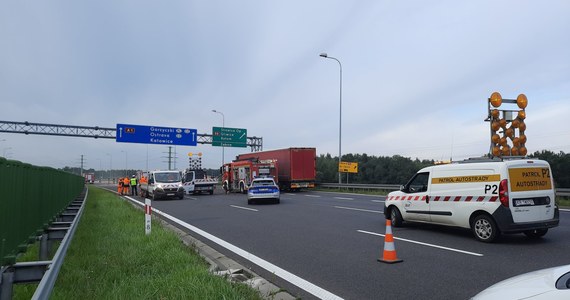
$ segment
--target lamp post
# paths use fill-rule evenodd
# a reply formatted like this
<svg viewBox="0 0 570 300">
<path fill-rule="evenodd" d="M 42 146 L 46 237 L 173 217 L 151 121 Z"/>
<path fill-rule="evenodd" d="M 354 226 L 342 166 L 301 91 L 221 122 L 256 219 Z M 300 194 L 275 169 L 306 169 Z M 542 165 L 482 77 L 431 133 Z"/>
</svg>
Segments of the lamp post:
<svg viewBox="0 0 570 300">
<path fill-rule="evenodd" d="M 122 150 L 120 151 L 125 153 L 125 177 L 127 177 L 127 151 Z"/>
<path fill-rule="evenodd" d="M 7 148 L 3 148 L 3 157 L 7 158 L 6 157 L 7 150 L 11 150 L 13 148 L 11 147 L 5 147 Z"/>
<path fill-rule="evenodd" d="M 339 166 L 340 168 L 341 160 L 341 146 L 342 126 L 342 67 L 341 63 L 337 58 L 331 57 L 326 53 L 322 53 L 321 52 L 320 57 L 331 59 L 332 59 L 338 62 L 340 69 L 340 95 L 339 116 L 339 159 L 338 157 L 339 162 Z M 339 182 L 337 183 L 341 184 L 341 173 L 339 168 L 338 176 L 339 174 L 339 179 L 338 177 Z"/>
<path fill-rule="evenodd" d="M 215 110 L 212 110 L 212 112 L 216 113 L 221 114 L 222 118 L 222 128 L 226 127 L 225 126 L 225 117 L 223 113 L 219 111 Z M 225 148 L 226 147 L 222 146 L 222 168 L 225 162 Z"/>
<path fill-rule="evenodd" d="M 100 178 L 98 174 L 97 176 L 97 172 L 95 172 L 96 174 L 96 179 L 97 177 L 100 183 L 101 181 L 103 172 L 102 165 L 102 160 L 101 158 L 97 158 L 97 159 L 99 162 L 99 173 L 101 176 Z"/>
<path fill-rule="evenodd" d="M 108 155 L 110 158 L 110 162 L 109 177 L 109 182 L 113 181 L 112 180 L 112 154 L 108 153 L 105 154 Z"/>
</svg>

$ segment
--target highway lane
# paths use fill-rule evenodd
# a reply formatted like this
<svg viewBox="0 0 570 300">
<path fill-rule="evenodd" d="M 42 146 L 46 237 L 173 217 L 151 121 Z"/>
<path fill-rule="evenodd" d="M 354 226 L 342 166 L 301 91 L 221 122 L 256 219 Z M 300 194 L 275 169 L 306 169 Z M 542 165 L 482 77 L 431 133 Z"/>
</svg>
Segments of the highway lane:
<svg viewBox="0 0 570 300">
<path fill-rule="evenodd" d="M 569 254 L 570 212 L 561 212 L 561 226 L 552 230 L 543 239 L 536 241 L 529 240 L 523 234 L 506 236 L 496 244 L 487 244 L 476 241 L 468 230 L 428 225 L 412 224 L 402 228 L 394 228 L 397 255 L 405 261 L 399 264 L 387 265 L 376 261 L 382 254 L 384 239 L 381 235 L 385 233 L 384 218 L 382 214 L 383 197 L 316 192 L 282 193 L 282 203 L 277 205 L 247 205 L 246 196 L 238 194 L 224 194 L 188 196 L 183 200 L 153 201 L 153 206 L 276 265 L 341 297 L 348 299 L 374 299 L 391 297 L 397 299 L 421 298 L 426 299 L 466 299 L 499 280 L 537 269 L 570 263 Z M 211 246 L 299 297 L 306 299 L 313 298 L 310 294 L 263 270 L 254 264 L 215 245 Z M 212 244 L 198 236 L 205 243 Z"/>
</svg>

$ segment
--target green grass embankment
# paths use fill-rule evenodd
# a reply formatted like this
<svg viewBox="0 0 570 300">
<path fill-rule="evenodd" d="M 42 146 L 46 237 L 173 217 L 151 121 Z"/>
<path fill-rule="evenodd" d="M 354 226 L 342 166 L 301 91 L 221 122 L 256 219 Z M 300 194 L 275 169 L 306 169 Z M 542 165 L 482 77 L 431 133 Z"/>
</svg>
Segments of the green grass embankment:
<svg viewBox="0 0 570 300">
<path fill-rule="evenodd" d="M 112 193 L 90 186 L 86 207 L 61 269 L 51 299 L 58 299 L 262 299 L 257 291 L 243 284 L 229 282 L 224 278 L 212 275 L 208 272 L 209 265 L 191 248 L 185 246 L 174 233 L 163 228 L 157 220 L 152 220 L 152 233 L 148 237 L 144 231 L 144 214 Z M 36 284 L 30 285 L 15 285 L 15 299 L 29 299 L 34 292 Z M 37 256 L 37 245 L 29 250 L 22 260 L 35 260 Z"/>
</svg>

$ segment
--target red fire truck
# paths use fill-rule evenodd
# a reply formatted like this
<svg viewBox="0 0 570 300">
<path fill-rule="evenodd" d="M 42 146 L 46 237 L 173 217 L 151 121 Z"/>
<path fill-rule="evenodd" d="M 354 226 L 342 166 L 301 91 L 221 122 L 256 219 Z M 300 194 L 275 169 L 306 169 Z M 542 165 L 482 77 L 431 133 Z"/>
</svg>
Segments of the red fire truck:
<svg viewBox="0 0 570 300">
<path fill-rule="evenodd" d="M 277 184 L 278 166 L 276 160 L 270 159 L 265 160 L 251 159 L 245 160 L 235 161 L 224 165 L 222 172 L 222 183 L 224 188 L 230 191 L 238 191 L 242 193 L 246 193 L 251 183 L 252 179 L 259 177 L 270 177 L 274 179 Z"/>
</svg>

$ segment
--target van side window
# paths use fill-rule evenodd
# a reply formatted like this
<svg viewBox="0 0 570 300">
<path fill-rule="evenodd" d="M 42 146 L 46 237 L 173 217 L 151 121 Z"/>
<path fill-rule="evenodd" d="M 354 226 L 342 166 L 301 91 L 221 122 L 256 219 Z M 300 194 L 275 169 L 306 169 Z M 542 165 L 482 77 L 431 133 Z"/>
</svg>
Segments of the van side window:
<svg viewBox="0 0 570 300">
<path fill-rule="evenodd" d="M 429 172 L 425 172 L 423 173 L 419 173 L 417 174 L 410 180 L 406 186 L 406 192 L 409 193 L 416 193 L 423 192 L 427 191 L 428 182 L 429 178 Z"/>
</svg>

